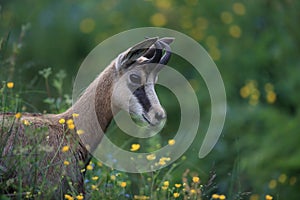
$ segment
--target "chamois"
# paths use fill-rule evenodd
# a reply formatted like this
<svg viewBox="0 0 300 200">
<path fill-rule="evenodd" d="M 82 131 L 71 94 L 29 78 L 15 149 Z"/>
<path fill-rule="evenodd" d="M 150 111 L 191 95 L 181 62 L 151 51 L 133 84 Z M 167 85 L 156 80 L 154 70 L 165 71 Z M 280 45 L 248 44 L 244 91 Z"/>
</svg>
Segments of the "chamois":
<svg viewBox="0 0 300 200">
<path fill-rule="evenodd" d="M 91 157 L 90 152 L 94 150 L 100 142 L 102 137 L 111 121 L 115 113 L 122 109 L 137 116 L 143 121 L 151 126 L 159 124 L 166 116 L 165 112 L 160 103 L 154 89 L 154 85 L 157 79 L 158 73 L 162 66 L 168 63 L 171 53 L 169 45 L 173 40 L 173 38 L 160 38 L 156 37 L 149 38 L 139 43 L 120 54 L 99 75 L 86 89 L 79 99 L 66 111 L 60 114 L 29 114 L 23 113 L 21 118 L 15 118 L 13 114 L 5 113 L 0 114 L 0 121 L 4 126 L 0 126 L 0 181 L 4 181 L 9 179 L 17 183 L 21 173 L 22 185 L 34 184 L 36 187 L 34 192 L 55 192 L 55 198 L 60 199 L 65 192 L 69 189 L 75 189 L 77 193 L 84 192 L 84 174 L 81 170 L 87 166 Z M 28 154 L 34 158 L 23 165 L 23 168 L 18 168 L 16 163 L 21 162 Z M 77 124 L 84 124 L 87 130 L 83 130 L 82 138 L 78 136 Z M 121 78 L 123 79 L 120 92 L 113 95 L 114 88 Z M 103 132 L 101 133 L 95 133 L 95 121 Z M 67 123 L 72 123 L 74 119 L 76 128 L 68 128 Z M 65 166 L 63 161 L 67 161 L 69 165 Z M 54 191 L 48 191 L 49 189 L 54 187 Z M 69 186 L 71 181 L 72 187 Z"/>
</svg>

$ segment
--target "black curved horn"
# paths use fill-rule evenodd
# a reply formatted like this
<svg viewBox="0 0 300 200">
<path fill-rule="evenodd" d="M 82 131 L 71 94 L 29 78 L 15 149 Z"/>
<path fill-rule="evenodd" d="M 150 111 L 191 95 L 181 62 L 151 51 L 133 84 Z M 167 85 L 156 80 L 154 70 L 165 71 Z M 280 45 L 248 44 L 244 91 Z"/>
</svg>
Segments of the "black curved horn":
<svg viewBox="0 0 300 200">
<path fill-rule="evenodd" d="M 162 57 L 162 48 L 160 44 L 156 42 L 154 45 L 155 47 L 155 51 L 153 57 L 148 60 L 147 59 L 147 63 L 159 63 Z"/>
<path fill-rule="evenodd" d="M 154 44 L 158 43 L 162 44 L 162 45 L 165 49 L 165 53 L 161 59 L 160 58 L 159 64 L 166 65 L 170 59 L 171 55 L 171 50 L 169 45 L 164 42 L 160 40 L 159 40 Z"/>
</svg>

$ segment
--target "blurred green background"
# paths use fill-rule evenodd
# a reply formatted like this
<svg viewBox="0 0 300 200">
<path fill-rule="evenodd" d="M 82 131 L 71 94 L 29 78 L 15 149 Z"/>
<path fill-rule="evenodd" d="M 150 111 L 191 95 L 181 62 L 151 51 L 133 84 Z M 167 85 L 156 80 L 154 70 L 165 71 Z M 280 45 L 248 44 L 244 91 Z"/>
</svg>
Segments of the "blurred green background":
<svg viewBox="0 0 300 200">
<path fill-rule="evenodd" d="M 204 180 L 209 178 L 210 172 L 215 171 L 218 191 L 233 197 L 239 193 L 252 193 L 244 198 L 253 200 L 262 199 L 265 194 L 272 194 L 275 199 L 298 199 L 300 195 L 300 132 L 300 110 L 300 77 L 300 61 L 299 57 L 300 37 L 299 18 L 300 0 L 272 0 L 232 1 L 213 0 L 209 1 L 195 0 L 108 0 L 90 1 L 68 0 L 45 0 L 41 1 L 25 0 L 0 0 L 0 81 L 14 81 L 16 89 L 24 101 L 22 109 L 29 112 L 58 112 L 66 108 L 60 105 L 61 101 L 70 99 L 73 81 L 82 61 L 95 46 L 110 36 L 129 29 L 150 26 L 164 27 L 176 30 L 186 34 L 202 44 L 218 66 L 225 84 L 228 103 L 227 119 L 221 138 L 212 152 L 204 159 L 198 159 L 199 144 L 208 126 L 210 115 L 210 101 L 206 87 L 200 77 L 194 77 L 191 67 L 186 67 L 183 61 L 173 59 L 172 64 L 177 65 L 190 81 L 199 97 L 202 120 L 199 135 L 186 154 L 187 159 L 175 172 L 174 177 L 180 179 L 182 172 L 187 168 L 197 172 Z M 51 76 L 61 81 L 54 83 L 45 81 L 45 70 L 40 76 L 39 71 L 46 68 L 51 68 L 52 72 Z M 161 93 L 161 100 L 163 104 L 168 102 L 168 95 Z M 170 124 L 177 128 L 178 119 Z"/>
</svg>

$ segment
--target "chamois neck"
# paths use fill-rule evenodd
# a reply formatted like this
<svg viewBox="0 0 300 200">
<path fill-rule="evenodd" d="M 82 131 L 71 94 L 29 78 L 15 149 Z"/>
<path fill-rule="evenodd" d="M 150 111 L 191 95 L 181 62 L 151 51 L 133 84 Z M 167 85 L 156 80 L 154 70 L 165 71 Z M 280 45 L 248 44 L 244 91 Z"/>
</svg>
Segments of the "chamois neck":
<svg viewBox="0 0 300 200">
<path fill-rule="evenodd" d="M 65 112 L 59 115 L 60 117 L 65 119 L 72 118 L 72 114 L 75 113 L 79 114 L 78 118 L 74 118 L 75 124 L 77 129 L 82 129 L 84 132 L 81 137 L 82 142 L 92 150 L 94 150 L 100 142 L 102 137 L 111 121 L 113 116 L 111 106 L 111 99 L 114 81 L 116 75 L 116 71 L 115 66 L 113 61 L 112 64 L 107 67 L 87 88 L 81 97 L 77 101 L 74 105 Z"/>
<path fill-rule="evenodd" d="M 105 132 L 112 119 L 113 116 L 112 111 L 112 104 L 111 102 L 113 89 L 114 81 L 116 74 L 116 70 L 114 65 L 112 65 L 105 70 L 104 70 L 102 74 L 100 75 L 98 79 L 99 79 L 98 83 L 96 87 L 95 102 L 95 109 L 97 117 L 97 119 L 100 125 L 102 130 Z"/>
</svg>

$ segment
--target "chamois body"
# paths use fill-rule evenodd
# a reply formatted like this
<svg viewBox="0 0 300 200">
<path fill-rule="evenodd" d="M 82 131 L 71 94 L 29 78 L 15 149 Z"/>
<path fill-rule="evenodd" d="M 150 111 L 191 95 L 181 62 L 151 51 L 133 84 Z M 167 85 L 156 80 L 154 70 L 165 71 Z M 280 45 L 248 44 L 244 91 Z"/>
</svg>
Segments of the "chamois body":
<svg viewBox="0 0 300 200">
<path fill-rule="evenodd" d="M 151 48 L 159 46 L 158 42 L 158 38 L 152 38 L 144 41 L 126 51 L 115 59 L 87 88 L 83 94 L 73 106 L 63 113 L 59 114 L 29 114 L 23 113 L 20 119 L 16 119 L 13 114 L 0 114 L 0 123 L 5 126 L 0 126 L 1 141 L 0 176 L 0 181 L 12 180 L 16 185 L 18 182 L 18 176 L 22 178 L 21 184 L 25 187 L 34 185 L 37 190 L 32 192 L 41 191 L 46 196 L 47 192 L 56 194 L 52 197 L 59 199 L 69 190 L 76 190 L 76 193 L 84 193 L 84 170 L 91 157 L 88 151 L 93 151 L 101 141 L 101 139 L 113 117 L 112 106 L 116 106 L 115 110 L 122 109 L 122 105 L 118 105 L 122 102 L 121 96 L 116 104 L 112 100 L 112 95 L 115 84 L 126 72 L 136 68 L 141 70 L 138 65 L 142 62 L 144 63 L 146 59 L 139 59 L 147 53 L 153 57 L 151 62 L 160 63 L 160 59 L 163 60 L 162 65 L 168 60 L 165 56 L 162 58 L 162 48 L 158 48 L 154 53 L 149 52 Z M 137 100 L 132 101 L 134 105 L 130 105 L 128 112 L 139 115 L 151 124 L 157 123 L 164 118 L 164 113 L 159 103 L 155 94 L 151 94 L 155 101 L 151 104 L 150 100 L 145 101 L 139 98 L 148 98 L 140 93 L 133 97 Z M 60 118 L 61 119 L 78 121 L 74 130 L 70 130 L 66 123 L 59 123 Z M 85 124 L 84 132 L 80 138 L 76 131 L 76 127 L 81 124 Z M 99 126 L 103 132 L 94 134 L 96 126 Z M 147 108 L 147 112 L 142 110 L 146 106 L 141 103 L 150 102 Z M 172 39 L 166 39 L 160 43 L 166 42 L 170 43 Z M 62 150 L 63 146 L 68 146 L 70 149 Z M 96 120 L 94 115 L 90 113 L 96 113 Z M 21 162 L 22 168 L 18 167 Z M 74 113 L 80 115 L 75 117 Z M 141 85 L 144 83 L 137 83 Z"/>
</svg>

